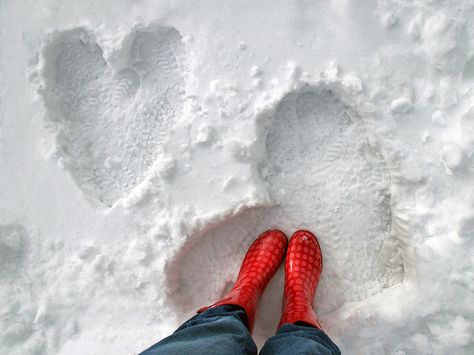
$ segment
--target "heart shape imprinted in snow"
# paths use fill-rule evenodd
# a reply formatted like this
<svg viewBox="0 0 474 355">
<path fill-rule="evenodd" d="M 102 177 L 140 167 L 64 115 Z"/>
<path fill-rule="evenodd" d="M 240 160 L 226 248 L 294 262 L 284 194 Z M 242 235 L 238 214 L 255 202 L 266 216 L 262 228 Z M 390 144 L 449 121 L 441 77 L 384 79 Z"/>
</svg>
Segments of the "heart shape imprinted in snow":
<svg viewBox="0 0 474 355">
<path fill-rule="evenodd" d="M 182 47 L 180 34 L 173 28 L 156 27 L 134 31 L 128 53 L 122 54 L 124 66 L 117 71 L 105 61 L 101 49 L 91 34 L 83 28 L 63 32 L 56 36 L 44 50 L 44 68 L 45 86 L 41 91 L 50 117 L 58 126 L 57 141 L 60 153 L 74 180 L 89 199 L 109 206 L 125 195 L 142 180 L 152 164 L 159 156 L 161 147 L 181 107 L 184 82 L 180 72 L 180 62 Z"/>
<path fill-rule="evenodd" d="M 403 281 L 405 255 L 397 210 L 391 210 L 390 191 L 391 177 L 384 157 L 373 139 L 368 137 L 367 119 L 344 93 L 342 86 L 337 82 L 330 84 L 322 82 L 289 93 L 282 98 L 261 137 L 266 146 L 267 160 L 261 164 L 268 184 L 268 190 L 276 206 L 269 208 L 261 207 L 247 210 L 201 235 L 190 236 L 173 259 L 169 261 L 167 274 L 171 299 L 184 312 L 191 312 L 214 302 L 225 294 L 235 279 L 246 250 L 256 237 L 266 229 L 279 228 L 289 235 L 298 229 L 309 229 L 317 234 L 323 252 L 324 266 L 315 304 L 319 315 L 325 315 L 348 303 L 363 300 Z M 280 273 L 270 285 L 260 304 L 255 332 L 266 335 L 273 334 L 280 315 L 284 274 Z M 258 122 L 265 122 L 267 118 L 262 116 Z"/>
</svg>

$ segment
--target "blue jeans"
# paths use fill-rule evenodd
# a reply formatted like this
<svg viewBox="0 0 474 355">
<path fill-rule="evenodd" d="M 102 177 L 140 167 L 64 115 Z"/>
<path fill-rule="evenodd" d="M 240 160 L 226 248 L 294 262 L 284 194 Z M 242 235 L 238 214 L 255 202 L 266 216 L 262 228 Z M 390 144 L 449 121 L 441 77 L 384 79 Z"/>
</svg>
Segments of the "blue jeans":
<svg viewBox="0 0 474 355">
<path fill-rule="evenodd" d="M 162 340 L 140 354 L 140 355 L 175 354 L 183 355 L 188 354 L 196 355 L 205 354 L 231 355 L 244 354 L 257 354 L 257 348 L 249 333 L 246 314 L 241 307 L 225 305 L 208 310 L 191 318 L 178 328 L 173 334 Z M 278 330 L 276 334 L 268 339 L 259 354 L 289 354 L 293 355 L 302 354 L 335 355 L 340 353 L 339 349 L 323 331 L 308 325 L 283 324 Z"/>
</svg>

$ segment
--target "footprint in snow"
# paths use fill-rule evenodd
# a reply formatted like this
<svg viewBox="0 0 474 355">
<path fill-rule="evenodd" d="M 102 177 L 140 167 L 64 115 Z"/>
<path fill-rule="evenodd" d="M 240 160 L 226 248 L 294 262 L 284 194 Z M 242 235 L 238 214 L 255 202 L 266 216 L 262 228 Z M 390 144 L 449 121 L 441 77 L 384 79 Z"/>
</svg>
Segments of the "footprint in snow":
<svg viewBox="0 0 474 355">
<path fill-rule="evenodd" d="M 104 60 L 102 50 L 92 35 L 82 27 L 58 34 L 44 50 L 45 63 L 44 67 L 45 85 L 41 92 L 45 100 L 50 119 L 55 122 L 58 129 L 57 140 L 60 155 L 77 185 L 93 203 L 111 206 L 140 182 L 159 155 L 161 147 L 181 108 L 181 98 L 184 85 L 180 70 L 180 62 L 182 47 L 180 34 L 173 28 L 154 27 L 135 31 L 131 45 L 126 53 L 119 53 L 123 58 L 124 67 L 115 69 Z"/>
</svg>

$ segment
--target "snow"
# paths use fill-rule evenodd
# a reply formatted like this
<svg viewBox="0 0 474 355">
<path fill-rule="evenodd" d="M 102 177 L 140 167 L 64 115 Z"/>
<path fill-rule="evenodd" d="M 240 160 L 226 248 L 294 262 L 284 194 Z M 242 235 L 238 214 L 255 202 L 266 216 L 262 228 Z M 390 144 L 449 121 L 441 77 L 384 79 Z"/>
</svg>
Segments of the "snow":
<svg viewBox="0 0 474 355">
<path fill-rule="evenodd" d="M 403 114 L 408 112 L 412 107 L 412 103 L 411 98 L 407 97 L 400 97 L 400 98 L 393 100 L 390 106 L 392 112 L 396 113 L 400 113 Z"/>
<path fill-rule="evenodd" d="M 211 303 L 231 287 L 247 247 L 260 232 L 277 226 L 289 235 L 298 228 L 309 228 L 319 236 L 325 265 L 314 304 L 324 329 L 346 354 L 470 354 L 474 352 L 474 39 L 474 4 L 471 0 L 455 1 L 248 1 L 85 1 L 27 0 L 0 2 L 0 346 L 1 354 L 135 354 L 167 335 L 199 308 Z M 261 300 L 254 337 L 260 347 L 275 330 L 281 306 L 283 275 L 280 269 Z"/>
</svg>

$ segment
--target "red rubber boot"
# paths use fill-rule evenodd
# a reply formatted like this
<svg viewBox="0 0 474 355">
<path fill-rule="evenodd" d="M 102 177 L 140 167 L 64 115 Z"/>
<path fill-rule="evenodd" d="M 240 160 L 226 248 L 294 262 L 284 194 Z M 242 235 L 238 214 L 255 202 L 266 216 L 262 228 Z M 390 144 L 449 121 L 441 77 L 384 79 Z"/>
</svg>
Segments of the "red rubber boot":
<svg viewBox="0 0 474 355">
<path fill-rule="evenodd" d="M 275 273 L 282 262 L 284 257 L 288 241 L 284 233 L 278 230 L 269 230 L 260 235 L 252 244 L 249 248 L 242 263 L 237 280 L 231 291 L 220 300 L 210 306 L 199 309 L 198 314 L 210 308 L 225 305 L 234 305 L 241 306 L 245 311 L 248 318 L 250 334 L 252 333 L 255 319 L 255 313 L 257 305 L 268 283 Z"/>
<path fill-rule="evenodd" d="M 321 326 L 312 307 L 314 296 L 319 280 L 322 269 L 322 257 L 320 247 L 315 235 L 308 231 L 300 230 L 295 232 L 290 240 L 287 252 L 285 267 L 285 280 L 282 315 L 278 327 L 286 323 L 290 323 L 303 322 L 321 329 Z"/>
</svg>

